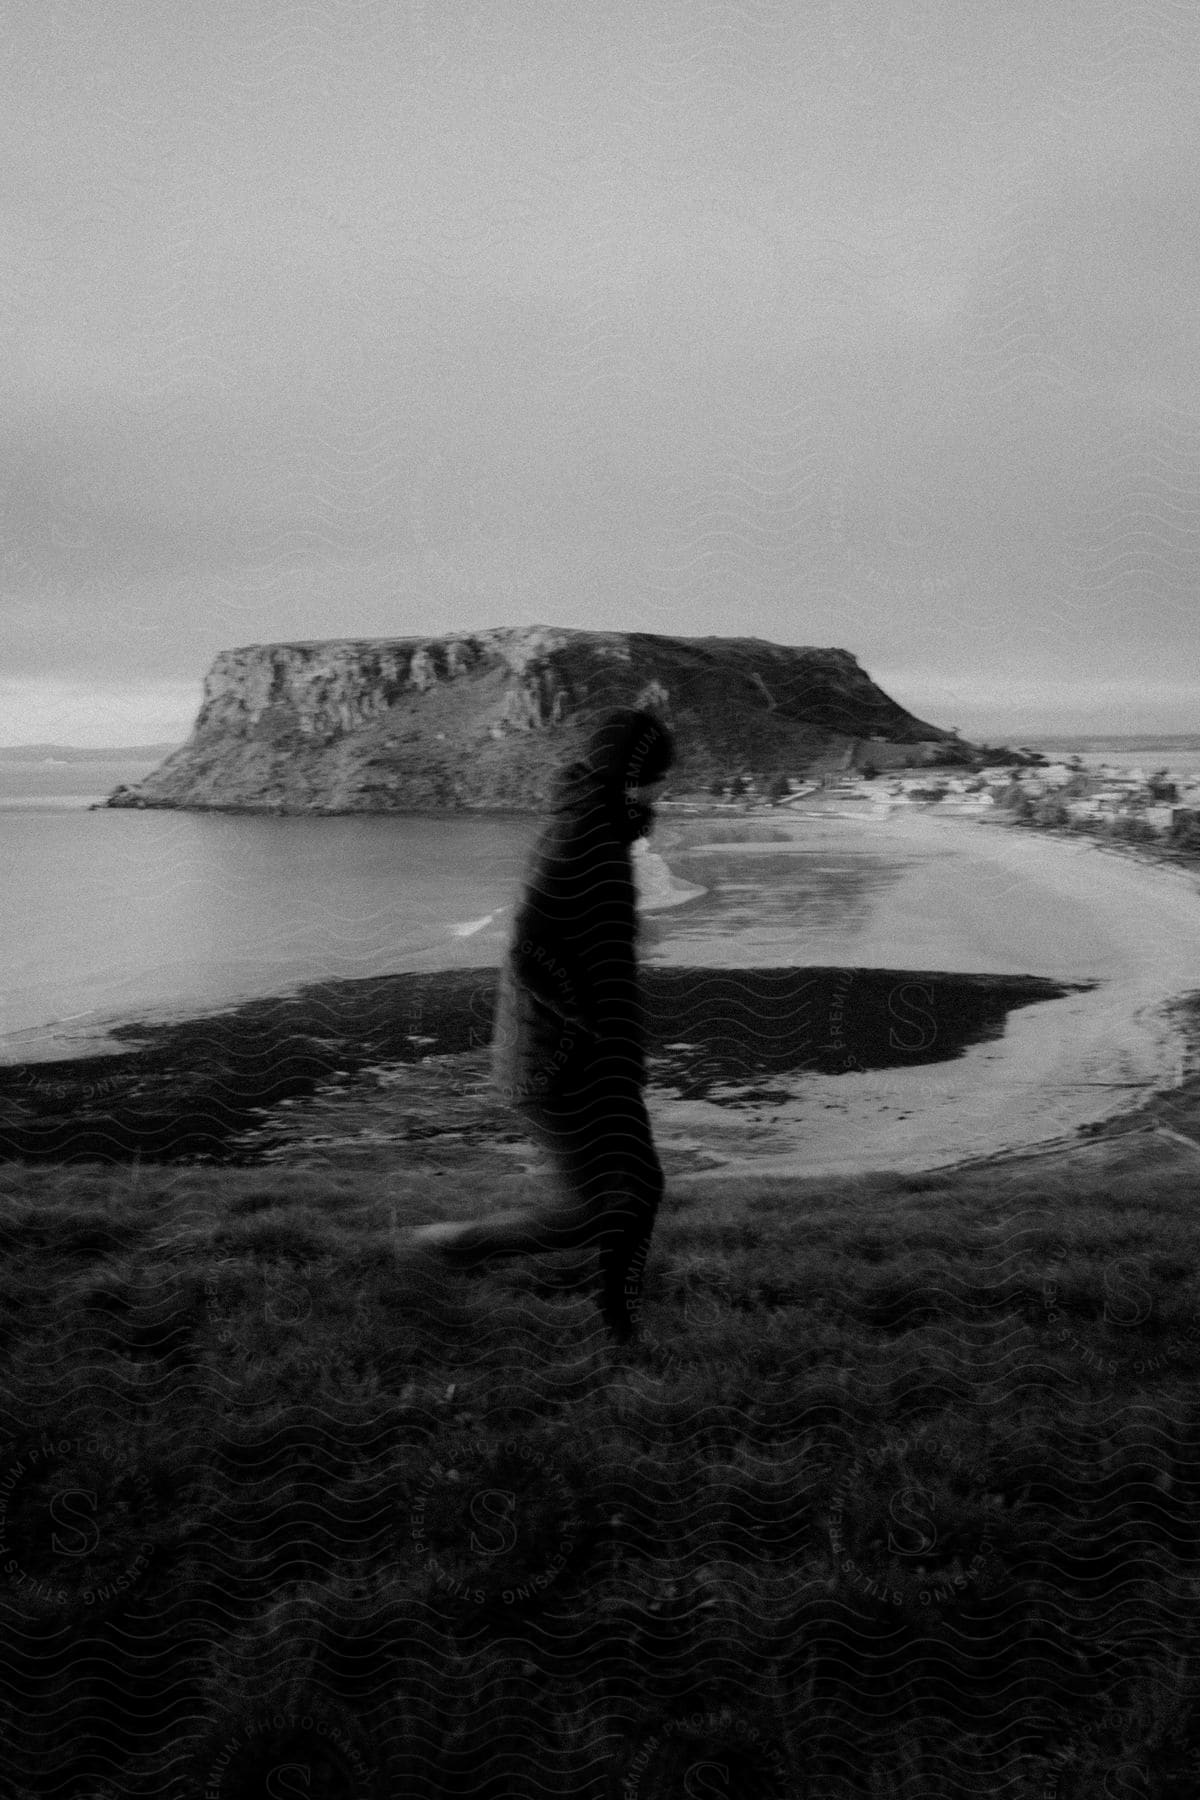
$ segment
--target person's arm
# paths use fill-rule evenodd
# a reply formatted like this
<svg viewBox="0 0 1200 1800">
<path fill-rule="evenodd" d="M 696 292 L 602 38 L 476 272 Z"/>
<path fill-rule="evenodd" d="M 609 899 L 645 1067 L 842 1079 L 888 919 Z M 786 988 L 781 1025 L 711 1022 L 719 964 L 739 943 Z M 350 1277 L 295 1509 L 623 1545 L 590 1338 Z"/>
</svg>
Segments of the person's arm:
<svg viewBox="0 0 1200 1800">
<path fill-rule="evenodd" d="M 544 844 L 523 903 L 516 916 L 510 954 L 515 975 L 532 995 L 566 1024 L 584 1032 L 607 1062 L 633 1073 L 644 1069 L 644 1033 L 636 958 L 636 892 L 627 848 L 597 842 L 593 831 L 590 844 L 551 839 Z"/>
<path fill-rule="evenodd" d="M 586 971 L 586 1018 L 595 1033 L 598 1059 L 593 1066 L 620 1077 L 644 1081 L 644 1020 L 636 946 L 636 892 L 627 854 L 611 860 L 598 877 L 589 896 L 590 903 L 581 908 L 573 941 L 580 966 Z"/>
<path fill-rule="evenodd" d="M 591 994 L 590 1018 L 603 1055 L 616 1071 L 636 1074 L 644 1068 L 644 1025 L 639 976 L 632 938 L 624 933 L 611 932 L 605 936 L 597 935 L 590 948 Z"/>
<path fill-rule="evenodd" d="M 518 910 L 509 957 L 515 974 L 524 987 L 567 1025 L 593 1037 L 598 1033 L 591 985 L 579 954 L 579 946 L 536 906 L 527 904 Z"/>
</svg>

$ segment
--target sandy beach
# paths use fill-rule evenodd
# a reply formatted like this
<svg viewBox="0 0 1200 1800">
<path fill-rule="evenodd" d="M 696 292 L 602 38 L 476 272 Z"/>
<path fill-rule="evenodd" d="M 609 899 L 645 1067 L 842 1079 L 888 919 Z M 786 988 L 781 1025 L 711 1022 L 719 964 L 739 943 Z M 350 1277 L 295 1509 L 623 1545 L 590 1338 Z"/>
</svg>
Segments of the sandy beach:
<svg viewBox="0 0 1200 1800">
<path fill-rule="evenodd" d="M 877 839 L 947 853 L 918 863 L 917 879 L 878 916 L 877 961 L 890 968 L 930 968 L 927 943 L 921 942 L 922 894 L 937 886 L 943 969 L 986 969 L 1097 981 L 1095 989 L 1010 1013 L 1004 1037 L 946 1062 L 842 1076 L 806 1073 L 787 1102 L 729 1108 L 664 1098 L 653 1110 L 663 1152 L 702 1153 L 714 1179 L 735 1166 L 778 1175 L 856 1174 L 878 1169 L 922 1170 L 1074 1139 L 1081 1128 L 1135 1109 L 1200 1065 L 1180 997 L 1200 989 L 1200 876 L 1086 842 L 912 810 L 861 822 Z M 763 817 L 764 846 L 777 853 L 781 831 L 802 847 L 812 826 L 776 812 Z M 859 963 L 876 961 L 870 937 L 859 946 Z M 961 911 L 961 940 L 942 923 Z M 1019 921 L 1029 920 L 1029 939 L 1022 953 Z M 988 917 L 997 925 L 989 943 Z"/>
</svg>

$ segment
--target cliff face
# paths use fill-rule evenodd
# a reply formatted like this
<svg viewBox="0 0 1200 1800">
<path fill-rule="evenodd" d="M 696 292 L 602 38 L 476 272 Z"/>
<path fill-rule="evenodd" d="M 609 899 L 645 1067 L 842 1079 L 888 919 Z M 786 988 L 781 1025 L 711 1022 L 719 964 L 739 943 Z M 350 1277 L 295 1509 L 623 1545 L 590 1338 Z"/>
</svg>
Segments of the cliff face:
<svg viewBox="0 0 1200 1800">
<path fill-rule="evenodd" d="M 947 761 L 957 757 L 952 735 L 914 718 L 879 689 L 846 650 L 785 647 L 757 639 L 674 637 L 538 627 L 487 630 L 454 638 L 337 640 L 248 646 L 219 653 L 205 680 L 202 705 L 191 737 L 138 786 L 117 788 L 109 806 L 219 807 L 288 812 L 536 807 L 544 801 L 554 769 L 581 744 L 599 713 L 615 704 L 635 704 L 658 710 L 676 733 L 679 761 L 670 785 L 680 792 L 735 774 L 799 773 L 811 762 L 862 738 L 945 745 Z"/>
</svg>

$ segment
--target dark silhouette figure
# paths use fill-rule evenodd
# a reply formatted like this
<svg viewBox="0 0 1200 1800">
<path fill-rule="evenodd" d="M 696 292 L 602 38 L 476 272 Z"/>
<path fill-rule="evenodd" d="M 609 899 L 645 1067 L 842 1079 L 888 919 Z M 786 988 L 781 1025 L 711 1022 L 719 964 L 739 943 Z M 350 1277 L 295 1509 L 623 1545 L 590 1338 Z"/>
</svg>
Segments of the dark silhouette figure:
<svg viewBox="0 0 1200 1800">
<path fill-rule="evenodd" d="M 493 1078 L 537 1140 L 549 1151 L 563 1194 L 559 1203 L 466 1223 L 428 1226 L 414 1234 L 418 1243 L 439 1249 L 459 1267 L 521 1253 L 596 1246 L 600 1251 L 602 1315 L 619 1342 L 630 1337 L 639 1305 L 642 1271 L 664 1183 L 644 1102 L 644 1027 L 635 951 L 637 911 L 630 845 L 652 829 L 652 789 L 674 762 L 671 736 L 661 721 L 645 711 L 622 709 L 606 717 L 589 738 L 584 755 L 559 773 L 550 818 L 534 849 L 498 989 L 493 1042 Z"/>
</svg>

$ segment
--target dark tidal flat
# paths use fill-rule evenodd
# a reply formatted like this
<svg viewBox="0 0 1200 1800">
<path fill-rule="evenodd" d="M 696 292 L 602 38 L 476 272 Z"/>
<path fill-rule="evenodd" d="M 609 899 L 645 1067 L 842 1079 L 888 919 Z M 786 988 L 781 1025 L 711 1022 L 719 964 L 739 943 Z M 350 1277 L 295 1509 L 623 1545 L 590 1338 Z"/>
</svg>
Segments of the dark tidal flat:
<svg viewBox="0 0 1200 1800">
<path fill-rule="evenodd" d="M 381 1068 L 401 1076 L 393 1091 L 403 1107 L 405 1064 L 411 1068 L 413 1099 L 432 1058 L 444 1070 L 458 1058 L 475 1073 L 473 1119 L 477 1133 L 502 1133 L 508 1114 L 486 1091 L 486 1062 L 497 977 L 495 969 L 463 969 L 315 983 L 290 996 L 254 1001 L 205 1017 L 166 1024 L 127 1022 L 109 1033 L 129 1047 L 124 1054 L 0 1067 L 0 1159 L 32 1162 L 196 1162 L 253 1165 L 286 1141 L 272 1126 L 272 1112 L 340 1081 L 350 1095 L 358 1078 L 376 1077 Z M 1004 1033 L 1009 1011 L 1093 986 L 1029 976 L 814 967 L 722 969 L 650 965 L 643 970 L 650 1080 L 676 1098 L 736 1105 L 769 1097 L 771 1080 L 796 1073 L 845 1074 L 943 1061 Z M 437 1114 L 408 1134 L 437 1135 Z"/>
</svg>

